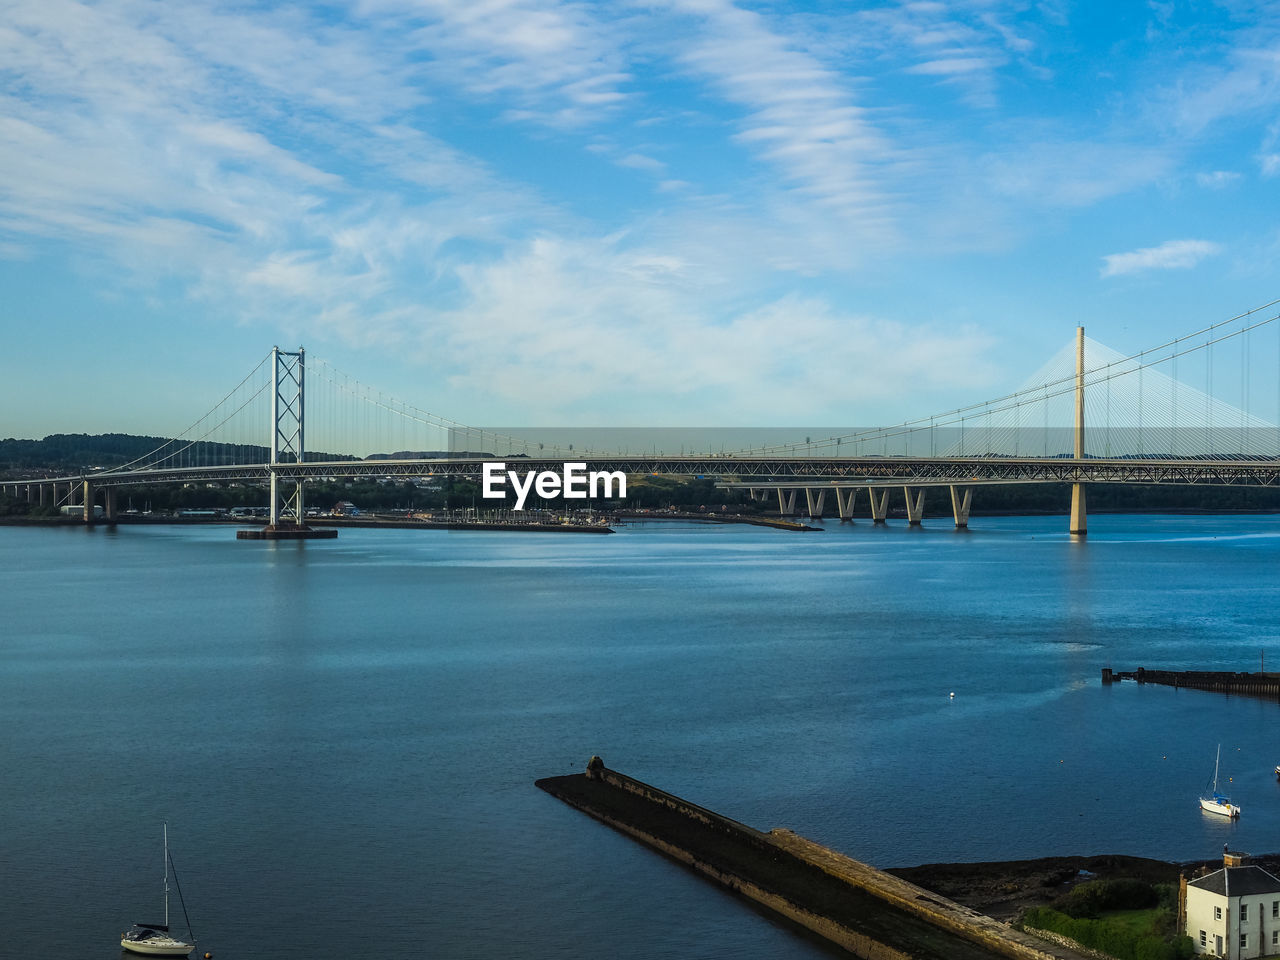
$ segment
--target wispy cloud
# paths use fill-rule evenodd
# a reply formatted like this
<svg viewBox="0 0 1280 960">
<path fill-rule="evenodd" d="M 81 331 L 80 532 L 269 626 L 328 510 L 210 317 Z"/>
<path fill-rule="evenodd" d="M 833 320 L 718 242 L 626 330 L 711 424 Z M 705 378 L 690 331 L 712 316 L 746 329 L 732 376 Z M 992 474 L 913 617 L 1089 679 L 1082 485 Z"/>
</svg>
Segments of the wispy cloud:
<svg viewBox="0 0 1280 960">
<path fill-rule="evenodd" d="M 1153 270 L 1171 270 L 1190 269 L 1207 257 L 1218 254 L 1221 250 L 1219 244 L 1201 240 L 1178 240 L 1166 242 L 1156 247 L 1144 248 L 1129 252 L 1103 256 L 1104 264 L 1100 275 L 1105 278 Z"/>
<path fill-rule="evenodd" d="M 859 229 L 876 231 L 891 226 L 887 208 L 892 203 L 892 189 L 880 168 L 894 160 L 895 145 L 876 125 L 839 75 L 775 30 L 760 14 L 723 2 L 709 1 L 674 5 L 694 17 L 698 27 L 678 44 L 677 57 L 692 74 L 709 82 L 717 94 L 743 110 L 736 139 L 774 167 L 795 191 L 839 215 L 859 221 Z"/>
<path fill-rule="evenodd" d="M 1148 184 L 1166 175 L 1174 169 L 1176 159 L 1165 146 L 1136 143 L 1108 138 L 1104 140 L 1039 140 L 1010 143 L 1005 150 L 988 155 L 983 162 L 993 192 L 1035 206 L 1083 207 Z"/>
<path fill-rule="evenodd" d="M 1222 189 L 1239 181 L 1241 176 L 1238 172 L 1219 170 L 1208 172 L 1203 172 L 1196 174 L 1196 181 L 1200 186 L 1210 189 Z"/>
<path fill-rule="evenodd" d="M 585 125 L 617 108 L 633 95 L 627 91 L 631 78 L 617 44 L 617 18 L 606 9 L 578 3 L 541 2 L 537 0 L 478 0 L 464 4 L 448 0 L 359 0 L 358 12 L 375 16 L 402 31 L 410 47 L 431 57 L 418 68 L 435 84 L 505 103 L 504 116 L 510 120 L 567 128 Z"/>
</svg>

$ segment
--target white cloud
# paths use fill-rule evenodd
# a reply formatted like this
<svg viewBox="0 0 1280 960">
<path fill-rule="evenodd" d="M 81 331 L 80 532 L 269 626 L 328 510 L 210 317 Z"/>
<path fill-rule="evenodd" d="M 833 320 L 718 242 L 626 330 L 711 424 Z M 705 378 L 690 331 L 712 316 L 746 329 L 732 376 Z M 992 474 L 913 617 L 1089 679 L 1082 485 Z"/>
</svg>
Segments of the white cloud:
<svg viewBox="0 0 1280 960">
<path fill-rule="evenodd" d="M 464 307 L 434 315 L 422 350 L 447 355 L 455 387 L 521 404 L 531 421 L 566 421 L 589 411 L 601 422 L 652 425 L 657 421 L 686 422 L 692 407 L 703 422 L 783 424 L 814 417 L 830 422 L 864 422 L 882 413 L 875 405 L 903 382 L 919 383 L 941 393 L 972 388 L 993 378 L 989 336 L 973 328 L 897 323 L 838 309 L 819 297 L 784 296 L 747 310 L 691 301 L 681 291 L 703 279 L 699 265 L 606 241 L 580 242 L 545 235 L 501 262 L 461 268 L 467 294 Z M 822 350 L 822 363 L 815 363 L 815 348 Z"/>
<path fill-rule="evenodd" d="M 1165 145 L 1134 144 L 1122 141 L 1039 140 L 1032 142 L 1010 142 L 1002 152 L 989 154 L 983 162 L 993 192 L 1036 206 L 1043 205 L 1070 207 L 1089 206 L 1109 197 L 1124 193 L 1163 177 L 1173 169 L 1175 160 Z"/>
<path fill-rule="evenodd" d="M 1107 255 L 1103 258 L 1105 264 L 1101 271 L 1102 278 L 1153 270 L 1190 269 L 1205 258 L 1219 253 L 1221 249 L 1219 245 L 1212 242 L 1200 240 L 1179 240 L 1166 242 L 1157 247 L 1140 249 L 1126 253 Z"/>
<path fill-rule="evenodd" d="M 465 91 L 477 97 L 515 101 L 502 113 L 506 119 L 563 128 L 580 127 L 607 114 L 632 96 L 625 90 L 631 79 L 614 35 L 618 31 L 607 7 L 528 0 L 476 0 L 464 4 L 448 0 L 361 0 L 357 9 L 364 15 L 372 14 L 402 32 L 411 48 L 431 57 L 419 69 L 441 87 Z"/>
<path fill-rule="evenodd" d="M 707 2 L 676 5 L 698 17 L 699 27 L 678 40 L 678 57 L 694 75 L 705 78 L 722 98 L 746 110 L 737 138 L 780 172 L 785 182 L 809 201 L 849 220 L 858 230 L 876 236 L 888 225 L 887 210 L 893 191 L 880 167 L 894 161 L 895 149 L 890 139 L 873 123 L 868 110 L 858 104 L 840 76 L 773 29 L 763 16 L 725 2 Z"/>
<path fill-rule="evenodd" d="M 993 64 L 987 59 L 980 57 L 951 57 L 947 58 L 932 60 L 917 64 L 906 69 L 908 73 L 927 75 L 951 75 L 966 74 L 989 70 Z"/>
<path fill-rule="evenodd" d="M 1222 189 L 1238 181 L 1241 175 L 1237 172 L 1217 170 L 1209 172 L 1201 172 L 1196 175 L 1196 181 L 1200 186 L 1210 189 Z"/>
<path fill-rule="evenodd" d="M 655 173 L 662 173 L 666 168 L 666 164 L 654 158 L 638 153 L 631 153 L 619 158 L 616 162 L 620 166 Z"/>
</svg>

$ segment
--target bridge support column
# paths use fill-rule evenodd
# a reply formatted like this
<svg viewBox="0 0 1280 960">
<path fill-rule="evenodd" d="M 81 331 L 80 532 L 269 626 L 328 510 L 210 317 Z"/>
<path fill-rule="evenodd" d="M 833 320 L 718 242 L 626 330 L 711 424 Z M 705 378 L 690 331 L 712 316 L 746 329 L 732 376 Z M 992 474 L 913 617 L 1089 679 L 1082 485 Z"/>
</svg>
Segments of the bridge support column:
<svg viewBox="0 0 1280 960">
<path fill-rule="evenodd" d="M 85 524 L 91 524 L 95 521 L 94 508 L 94 497 L 92 485 L 88 480 L 82 481 L 83 517 Z"/>
<path fill-rule="evenodd" d="M 1085 484 L 1075 482 L 1072 486 L 1072 498 L 1069 534 L 1085 535 L 1087 531 L 1087 517 Z"/>
<path fill-rule="evenodd" d="M 1085 458 L 1085 402 L 1084 398 L 1085 378 L 1085 342 L 1083 325 L 1077 328 L 1077 360 L 1075 394 L 1074 458 L 1078 462 Z M 1086 498 L 1084 483 L 1073 483 L 1070 525 L 1069 534 L 1085 535 L 1087 531 Z"/>
<path fill-rule="evenodd" d="M 887 520 L 888 498 L 889 492 L 888 488 L 882 488 L 868 487 L 872 516 L 874 524 L 885 524 Z"/>
<path fill-rule="evenodd" d="M 839 517 L 842 522 L 852 522 L 856 488 L 848 488 L 846 492 L 837 487 L 835 490 Z M 847 492 L 847 496 L 841 495 Z"/>
<path fill-rule="evenodd" d="M 794 516 L 795 504 L 797 491 L 793 489 L 784 492 L 783 488 L 779 487 L 777 490 L 777 494 L 779 506 L 779 512 L 781 516 Z"/>
<path fill-rule="evenodd" d="M 914 526 L 920 526 L 922 521 L 926 488 L 921 488 L 918 493 L 913 496 L 912 488 L 903 486 L 909 525 Z"/>
<path fill-rule="evenodd" d="M 967 528 L 972 496 L 972 488 L 963 488 L 963 494 L 959 493 L 961 489 L 953 485 L 949 488 L 956 528 Z"/>
<path fill-rule="evenodd" d="M 816 501 L 814 497 L 814 491 L 810 488 L 805 488 L 806 502 L 808 510 L 808 514 L 811 519 L 820 519 L 822 515 L 825 502 L 826 490 L 822 489 L 818 491 Z"/>
<path fill-rule="evenodd" d="M 118 510 L 116 489 L 112 486 L 104 489 L 104 520 L 108 523 L 113 524 L 117 522 L 117 516 Z"/>
</svg>

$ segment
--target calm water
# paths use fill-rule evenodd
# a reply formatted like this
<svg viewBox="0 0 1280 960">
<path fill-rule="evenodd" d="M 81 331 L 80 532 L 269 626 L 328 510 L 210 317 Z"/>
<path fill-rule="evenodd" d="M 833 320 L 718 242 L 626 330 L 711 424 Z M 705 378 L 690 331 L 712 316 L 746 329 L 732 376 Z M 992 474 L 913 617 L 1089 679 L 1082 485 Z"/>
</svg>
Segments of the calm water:
<svg viewBox="0 0 1280 960">
<path fill-rule="evenodd" d="M 236 542 L 231 528 L 0 529 L 0 908 L 7 958 L 117 958 L 119 931 L 161 913 L 160 821 L 164 818 L 200 948 L 223 960 L 258 958 L 810 958 L 832 954 L 533 788 L 536 777 L 581 770 L 589 756 L 760 828 L 785 826 L 878 865 L 1115 852 L 1174 859 L 1215 856 L 1224 843 L 1255 852 L 1280 850 L 1280 705 L 1197 692 L 1099 683 L 1102 666 L 1258 669 L 1261 652 L 1280 670 L 1280 518 L 1093 517 L 1087 544 L 1069 541 L 1065 518 L 977 519 L 967 535 L 938 519 L 921 531 L 859 523 L 804 536 L 757 528 L 639 525 L 609 536 L 344 530 L 337 541 L 290 544 Z M 1218 745 L 1243 817 L 1236 825 L 1202 815 L 1196 804 Z"/>
</svg>

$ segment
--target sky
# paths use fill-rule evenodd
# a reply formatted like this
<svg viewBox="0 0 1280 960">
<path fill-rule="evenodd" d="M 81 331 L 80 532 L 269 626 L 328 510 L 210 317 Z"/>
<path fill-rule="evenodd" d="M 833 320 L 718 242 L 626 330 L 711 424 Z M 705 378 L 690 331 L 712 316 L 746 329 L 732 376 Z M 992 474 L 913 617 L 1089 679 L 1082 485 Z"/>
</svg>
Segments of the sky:
<svg viewBox="0 0 1280 960">
<path fill-rule="evenodd" d="M 1127 355 L 1280 296 L 1280 6 L 1265 2 L 731 2 L 727 0 L 560 2 L 553 0 L 355 0 L 330 3 L 0 0 L 0 437 L 69 432 L 174 433 L 208 410 L 275 345 L 296 348 L 419 408 L 470 424 L 614 426 L 872 425 L 901 421 L 1007 393 L 1074 338 L 1075 328 Z"/>
</svg>

